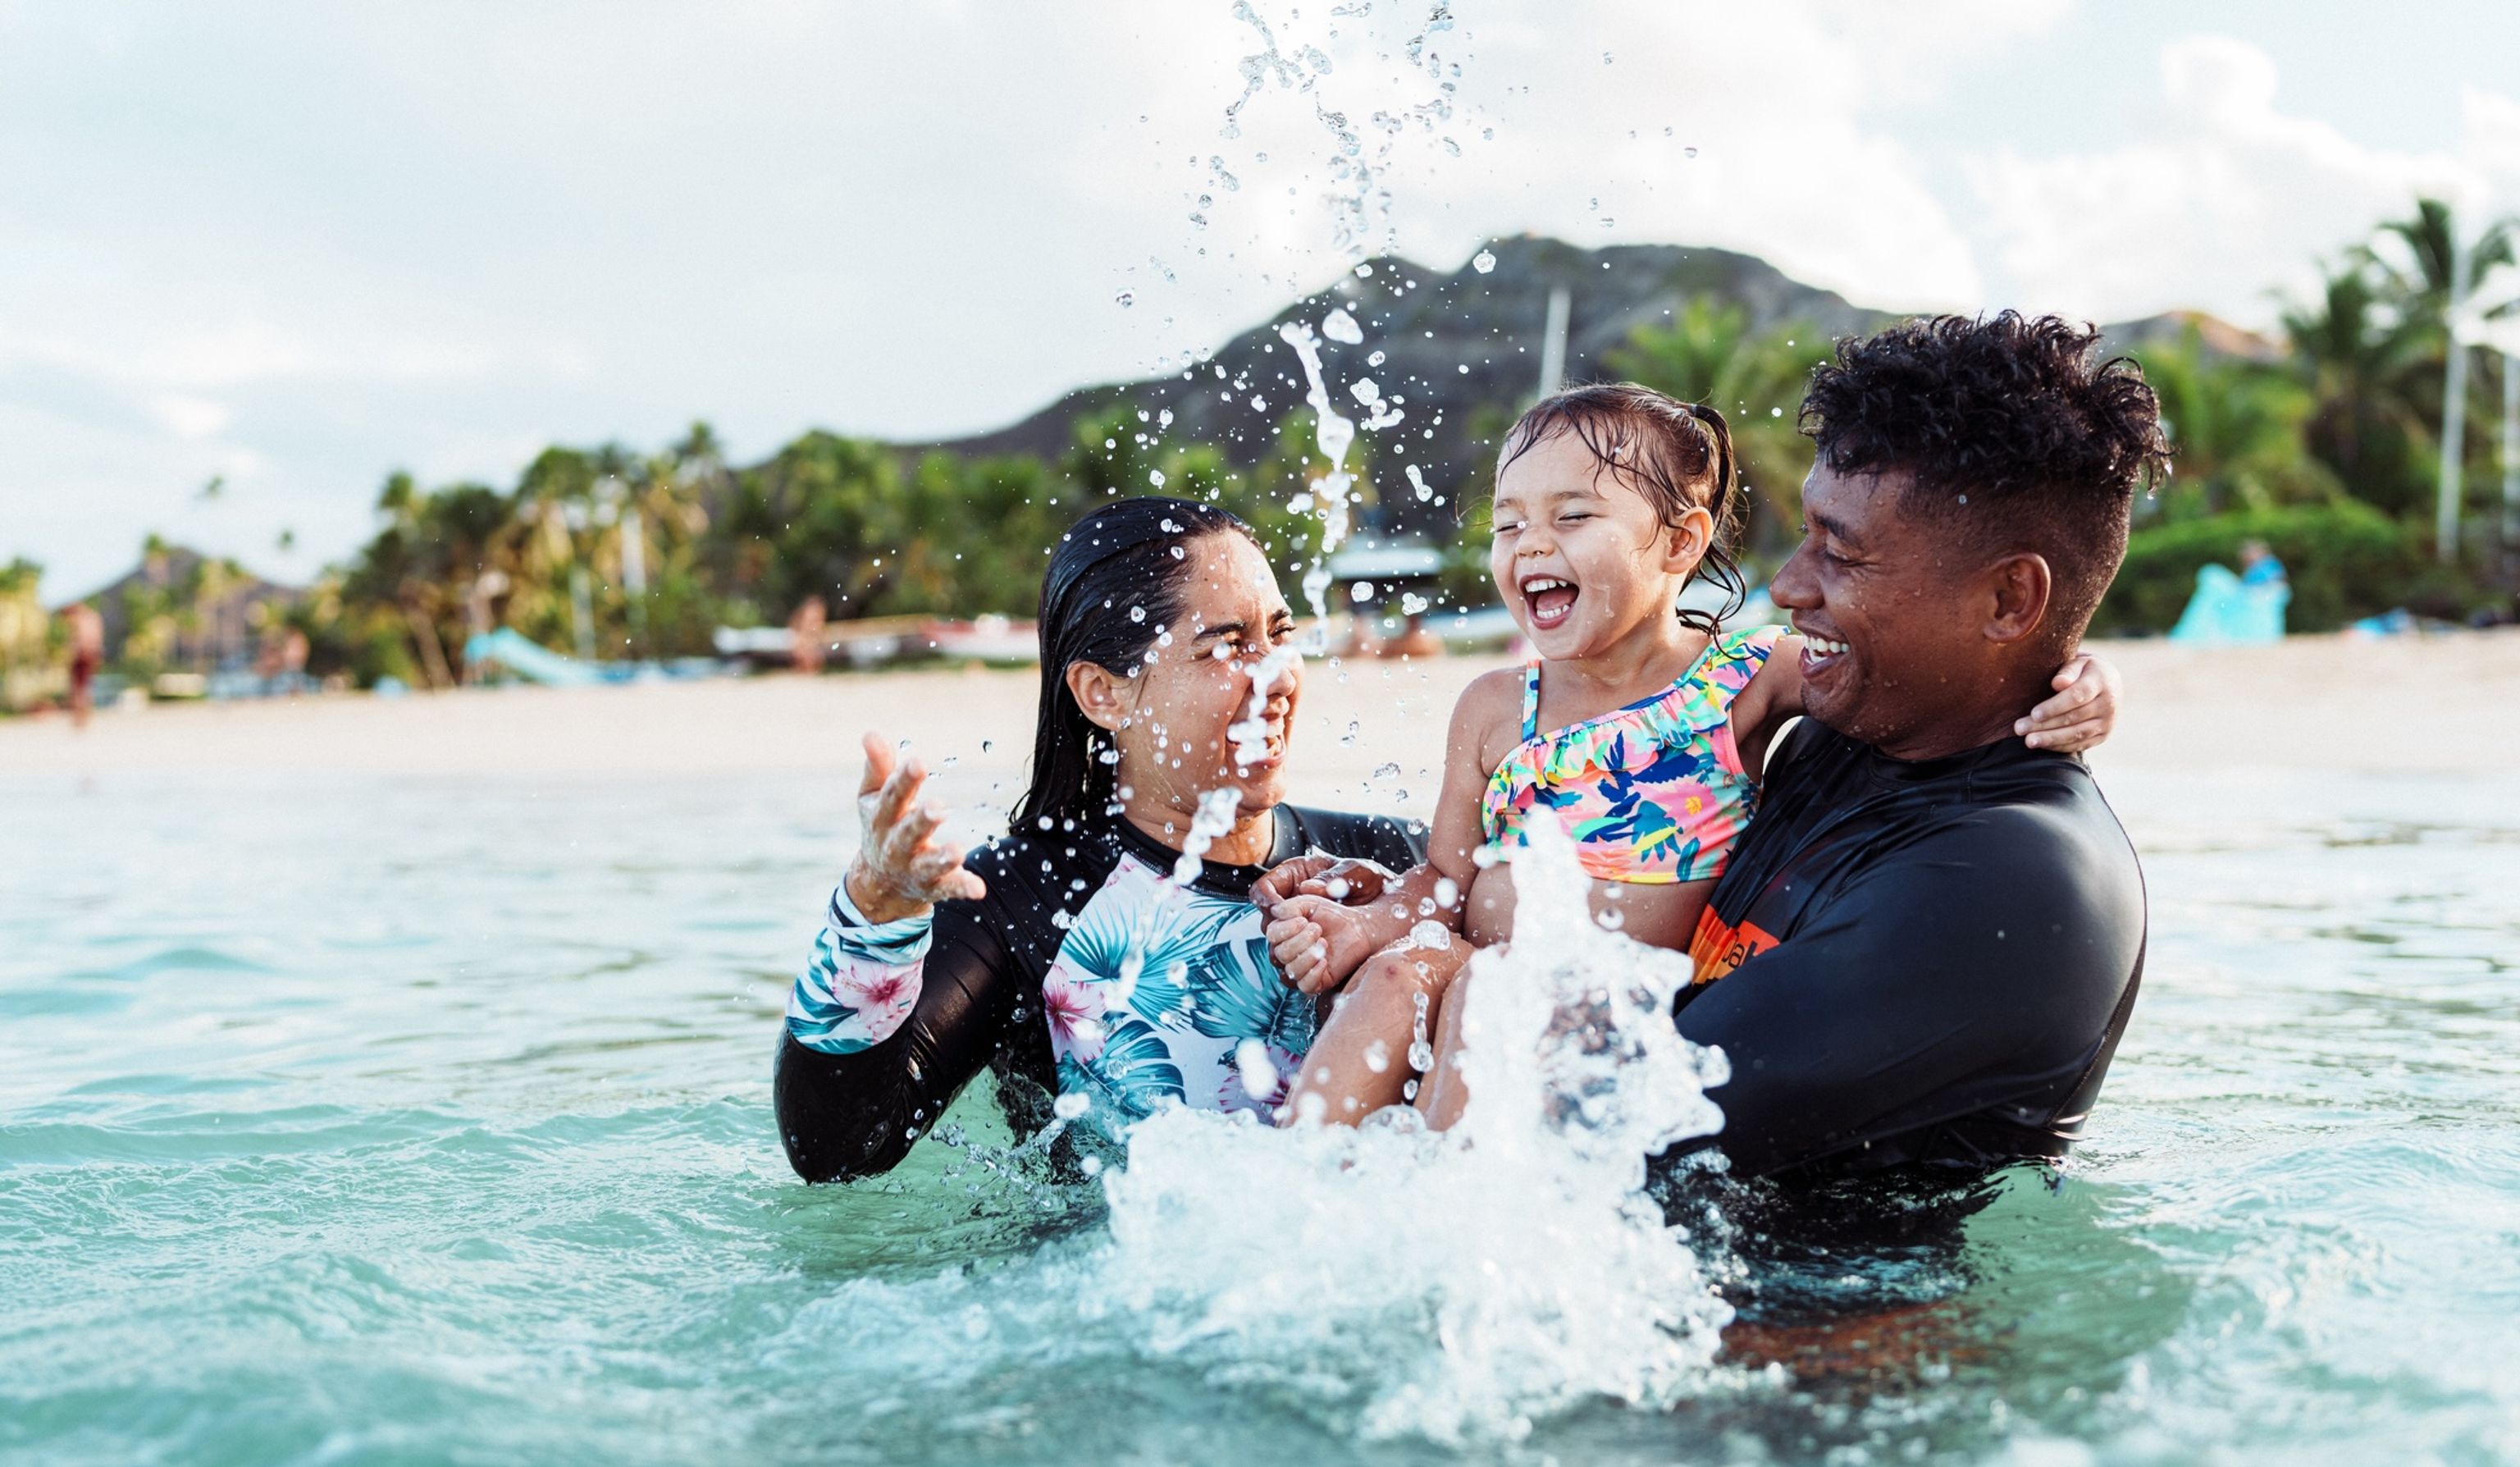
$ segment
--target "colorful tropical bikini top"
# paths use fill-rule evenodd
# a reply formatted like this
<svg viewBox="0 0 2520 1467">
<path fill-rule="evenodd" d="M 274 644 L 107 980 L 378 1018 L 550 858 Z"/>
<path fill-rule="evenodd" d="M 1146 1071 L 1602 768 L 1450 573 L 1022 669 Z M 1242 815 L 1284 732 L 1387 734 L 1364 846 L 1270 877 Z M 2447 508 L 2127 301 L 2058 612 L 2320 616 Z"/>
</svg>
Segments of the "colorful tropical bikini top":
<svg viewBox="0 0 2520 1467">
<path fill-rule="evenodd" d="M 1490 845 L 1525 845 L 1524 823 L 1536 806 L 1553 810 L 1577 845 L 1581 864 L 1594 879 L 1642 884 L 1669 884 L 1712 879 L 1721 873 L 1732 843 L 1749 819 L 1757 784 L 1742 766 L 1731 724 L 1732 703 L 1757 674 L 1786 627 L 1769 625 L 1718 635 L 1687 672 L 1661 693 L 1611 712 L 1545 733 L 1538 730 L 1539 661 L 1526 667 L 1521 741 L 1491 774 L 1482 802 L 1482 829 Z"/>
</svg>

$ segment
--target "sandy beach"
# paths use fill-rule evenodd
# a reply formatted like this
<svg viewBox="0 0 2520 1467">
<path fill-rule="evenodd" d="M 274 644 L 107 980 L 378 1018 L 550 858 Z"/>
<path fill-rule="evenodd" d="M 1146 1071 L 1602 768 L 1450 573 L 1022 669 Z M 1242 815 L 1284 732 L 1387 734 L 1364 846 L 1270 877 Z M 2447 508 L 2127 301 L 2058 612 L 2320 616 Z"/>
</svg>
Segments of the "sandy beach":
<svg viewBox="0 0 2520 1467">
<path fill-rule="evenodd" d="M 855 776 L 859 731 L 870 727 L 912 740 L 935 764 L 951 758 L 953 785 L 1018 780 L 1033 721 L 1035 673 L 976 667 L 806 677 L 783 676 L 567 690 L 523 687 L 385 700 L 356 695 L 216 705 L 156 705 L 135 712 L 103 712 L 83 736 L 58 715 L 0 724 L 0 775 L 297 770 L 427 775 L 663 776 L 788 772 L 833 781 Z M 2120 732 L 2092 760 L 2100 772 L 2187 773 L 2221 769 L 2453 774 L 2508 768 L 2520 697 L 2520 630 L 2367 640 L 2300 636 L 2267 649 L 2185 649 L 2152 641 L 2105 644 L 2125 674 L 2128 702 Z M 1299 800 L 1425 811 L 1447 715 L 1460 687 L 1498 658 L 1453 658 L 1423 663 L 1315 663 L 1307 675 L 1293 786 Z"/>
</svg>

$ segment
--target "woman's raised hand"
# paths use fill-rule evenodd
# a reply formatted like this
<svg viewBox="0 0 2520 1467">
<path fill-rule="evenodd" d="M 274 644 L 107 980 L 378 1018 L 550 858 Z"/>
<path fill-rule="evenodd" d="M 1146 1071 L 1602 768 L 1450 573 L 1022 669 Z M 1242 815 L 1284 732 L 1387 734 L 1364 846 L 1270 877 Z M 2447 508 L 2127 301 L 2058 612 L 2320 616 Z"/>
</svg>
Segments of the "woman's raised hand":
<svg viewBox="0 0 2520 1467">
<path fill-rule="evenodd" d="M 862 844 L 844 879 L 850 900 L 868 921 L 878 923 L 925 914 L 936 901 L 952 898 L 978 898 L 987 893 L 983 879 L 963 867 L 964 852 L 954 845 L 934 839 L 945 814 L 918 799 L 926 772 L 916 756 L 895 760 L 892 745 L 872 731 L 864 736 L 865 765 L 858 802 L 862 824 Z"/>
</svg>

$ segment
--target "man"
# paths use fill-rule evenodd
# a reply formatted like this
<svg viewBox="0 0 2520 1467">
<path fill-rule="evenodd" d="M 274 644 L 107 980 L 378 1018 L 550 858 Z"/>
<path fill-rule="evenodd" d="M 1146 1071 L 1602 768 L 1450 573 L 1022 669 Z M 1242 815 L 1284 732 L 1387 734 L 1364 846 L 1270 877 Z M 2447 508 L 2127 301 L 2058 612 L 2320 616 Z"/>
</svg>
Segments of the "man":
<svg viewBox="0 0 2520 1467">
<path fill-rule="evenodd" d="M 1727 1118 L 1717 1145 L 1739 1174 L 1823 1174 L 1912 1164 L 1981 1169 L 2012 1159 L 2060 1157 L 2079 1137 L 2137 995 L 2145 941 L 2145 901 L 2134 850 L 2079 758 L 2027 749 L 2014 730 L 2079 639 L 2124 555 L 2133 496 L 2166 462 L 2156 399 L 2130 361 L 2099 359 L 2095 332 L 2006 313 L 1989 320 L 1918 319 L 1840 348 L 1816 374 L 1801 418 L 1819 452 L 1802 497 L 1806 536 L 1774 579 L 1770 594 L 1807 640 L 1801 669 L 1809 714 L 1770 760 L 1756 817 L 1712 894 L 1692 946 L 1698 977 L 1676 1013 L 1684 1035 L 1727 1052 L 1732 1078 L 1709 1092 Z"/>
</svg>

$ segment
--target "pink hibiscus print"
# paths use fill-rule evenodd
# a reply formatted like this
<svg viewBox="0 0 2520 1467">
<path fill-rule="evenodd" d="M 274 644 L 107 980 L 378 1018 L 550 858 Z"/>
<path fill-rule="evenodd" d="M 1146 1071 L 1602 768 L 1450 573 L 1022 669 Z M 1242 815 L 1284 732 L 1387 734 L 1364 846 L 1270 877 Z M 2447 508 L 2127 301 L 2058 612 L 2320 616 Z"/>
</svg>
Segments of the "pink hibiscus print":
<svg viewBox="0 0 2520 1467">
<path fill-rule="evenodd" d="M 878 1042 L 894 1033 L 914 1009 L 921 990 L 918 966 L 867 966 L 842 964 L 833 975 L 835 998 L 857 1010 L 871 1036 Z"/>
<path fill-rule="evenodd" d="M 1056 1054 L 1090 1063 L 1101 1055 L 1105 1035 L 1102 1019 L 1106 1009 L 1100 986 L 1080 979 L 1061 962 L 1056 962 L 1044 980 L 1043 1003 Z"/>
<path fill-rule="evenodd" d="M 1288 1051 L 1273 1044 L 1267 1046 L 1268 1061 L 1276 1078 L 1265 1095 L 1254 1095 L 1234 1052 L 1229 1051 L 1222 1059 L 1226 1077 L 1218 1090 L 1218 1108 L 1223 1112 L 1257 1111 L 1266 1117 L 1284 1104 L 1301 1063 L 1300 1059 Z"/>
</svg>

